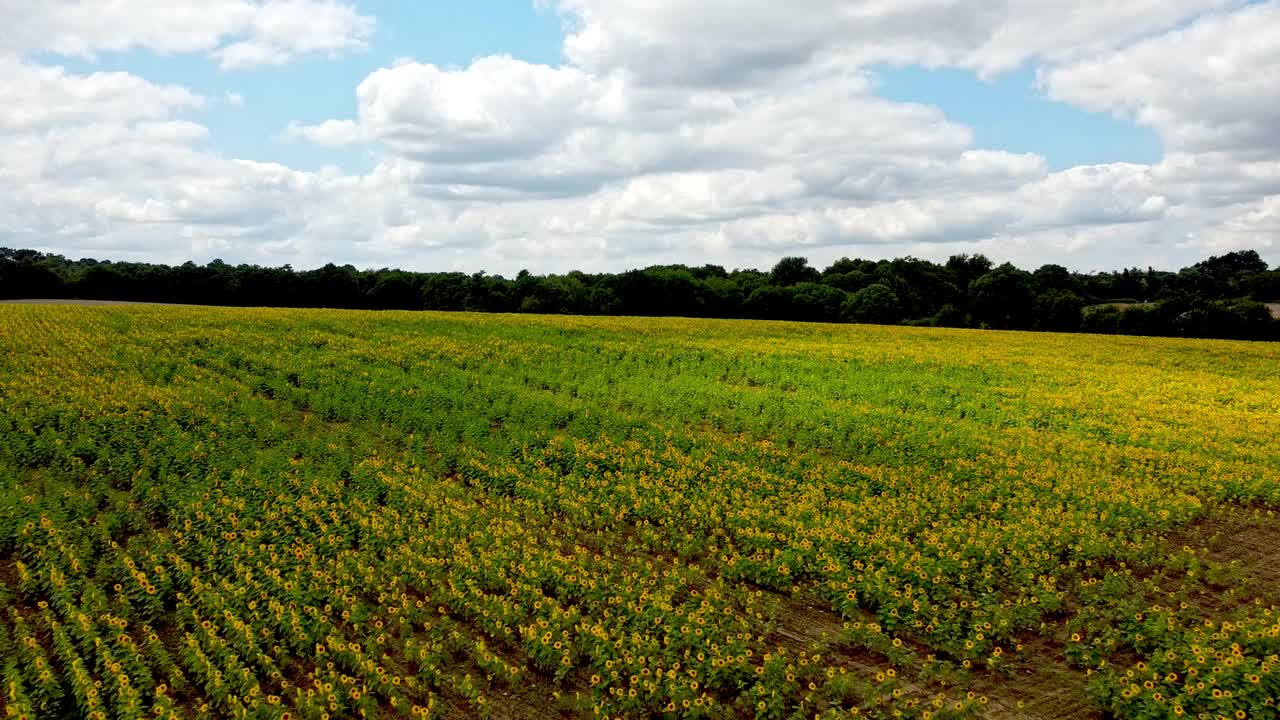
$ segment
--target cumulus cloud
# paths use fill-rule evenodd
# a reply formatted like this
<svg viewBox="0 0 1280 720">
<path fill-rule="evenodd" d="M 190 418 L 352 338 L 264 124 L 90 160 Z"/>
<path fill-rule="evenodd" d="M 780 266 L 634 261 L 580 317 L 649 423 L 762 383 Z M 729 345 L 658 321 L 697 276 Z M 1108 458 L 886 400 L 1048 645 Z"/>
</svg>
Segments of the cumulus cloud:
<svg viewBox="0 0 1280 720">
<path fill-rule="evenodd" d="M 1008 71 L 1031 59 L 1058 60 L 1115 47 L 1134 39 L 1165 30 L 1206 11 L 1240 4 L 1229 0 L 1140 0 L 1091 6 L 1085 9 L 1070 0 L 1010 0 L 998 3 L 974 3 L 963 0 L 801 0 L 787 4 L 758 0 L 706 0 L 694 4 L 677 0 L 559 0 L 556 4 L 571 27 L 565 43 L 566 56 L 578 66 L 597 72 L 624 69 L 656 82 L 714 84 L 741 82 L 832 54 L 848 56 L 860 64 L 884 63 L 966 67 L 985 73 Z"/>
<path fill-rule="evenodd" d="M 1156 129 L 1171 150 L 1187 152 L 1231 151 L 1274 158 L 1280 155 L 1280 103 L 1265 101 L 1280 95 L 1280 4 L 1268 3 L 1204 17 L 1188 27 L 1151 38 L 1116 51 L 1043 70 L 1040 80 L 1052 98 L 1095 111 L 1110 112 Z"/>
<path fill-rule="evenodd" d="M 800 0 L 787 6 L 762 0 L 559 0 L 551 4 L 566 21 L 563 65 L 546 65 L 492 55 L 455 67 L 410 60 L 376 70 L 352 90 L 357 110 L 351 117 L 265 129 L 280 139 L 335 148 L 362 144 L 379 159 L 369 173 L 311 172 L 221 156 L 215 137 L 190 114 L 210 101 L 190 88 L 152 83 L 129 73 L 74 73 L 30 59 L 39 50 L 78 56 L 131 48 L 207 55 L 227 70 L 358 51 L 370 43 L 374 20 L 337 0 L 210 0 L 197 6 L 139 0 L 104 5 L 55 0 L 29 12 L 11 0 L 0 0 L 0 18 L 16 30 L 0 38 L 0 155 L 0 224 L 3 244 L 173 261 L 210 257 L 305 266 L 330 262 L 492 271 L 614 269 L 664 261 L 759 266 L 798 251 L 821 263 L 842 255 L 945 257 L 954 252 L 983 252 L 1033 265 L 1049 260 L 1083 268 L 1189 262 L 1210 251 L 1250 246 L 1275 254 L 1280 174 L 1276 103 L 1280 41 L 1280 1 L 1146 0 L 1084 9 L 1064 0 L 1016 0 L 975 5 L 957 0 Z M 1093 112 L 1111 113 L 1157 131 L 1167 151 L 1156 164 L 1113 163 L 1051 171 L 1041 156 L 977 146 L 974 132 L 933 106 L 883 99 L 872 77 L 882 64 L 958 67 L 988 76 L 1031 64 L 1047 97 Z"/>
<path fill-rule="evenodd" d="M 374 19 L 359 14 L 353 6 L 330 1 L 304 0 L 274 0 L 258 7 L 244 32 L 245 38 L 212 51 L 224 69 L 233 70 L 265 65 L 283 65 L 298 55 L 309 54 L 339 55 L 344 52 L 365 49 L 374 28 Z"/>
<path fill-rule="evenodd" d="M 309 207 L 338 208 L 341 200 L 358 182 L 348 178 L 294 172 L 285 167 L 225 159 L 211 149 L 209 129 L 182 116 L 207 102 L 203 97 L 178 86 L 156 84 L 123 72 L 77 74 L 16 60 L 0 60 L 7 82 L 0 90 L 0 158 L 0 227 L 5 228 L 0 239 L 6 245 L 173 260 L 221 248 L 256 253 L 259 243 L 306 232 Z"/>
<path fill-rule="evenodd" d="M 6 30 L 0 37 L 0 54 L 19 55 L 37 52 L 92 58 L 102 52 L 143 49 L 165 54 L 201 52 L 213 55 L 225 69 L 240 69 L 267 64 L 279 65 L 303 54 L 333 55 L 366 48 L 374 29 L 374 18 L 360 14 L 352 4 L 335 0 L 132 0 L 106 3 L 95 0 L 0 0 L 0 19 Z"/>
<path fill-rule="evenodd" d="M 371 134 L 403 155 L 428 161 L 452 162 L 531 156 L 547 149 L 578 128 L 623 121 L 624 108 L 617 83 L 602 80 L 571 67 L 551 67 L 526 63 L 509 57 L 485 57 L 462 70 L 445 70 L 429 64 L 408 63 L 374 72 L 358 87 L 361 121 Z"/>
<path fill-rule="evenodd" d="M 786 173 L 811 194 L 838 197 L 881 198 L 963 183 L 1016 183 L 1045 173 L 1039 157 L 971 149 L 972 131 L 950 122 L 934 107 L 889 102 L 876 96 L 866 76 L 842 68 L 816 67 L 789 75 L 785 93 L 772 89 L 696 89 L 676 92 L 635 82 L 620 72 L 603 77 L 574 68 L 533 65 L 506 57 L 489 57 L 457 70 L 408 63 L 373 73 L 358 87 L 359 121 L 332 120 L 318 126 L 290 127 L 286 134 L 324 144 L 346 143 L 362 137 L 379 142 L 395 158 L 388 164 L 403 181 L 421 186 L 425 192 L 457 196 L 459 188 L 486 189 L 496 196 L 541 195 L 584 195 L 618 183 L 655 176 L 652 185 L 682 174 L 751 171 L 774 177 Z"/>
<path fill-rule="evenodd" d="M 1280 244 L 1280 195 L 1273 195 L 1257 201 L 1229 208 L 1229 218 L 1213 227 L 1208 233 L 1204 243 L 1207 247 L 1222 251 L 1253 249 L 1263 252 L 1276 249 Z"/>
<path fill-rule="evenodd" d="M 1274 209 L 1280 201 L 1280 138 L 1274 130 L 1280 126 L 1280 106 L 1265 99 L 1280 95 L 1280 3 L 1269 2 L 1208 14 L 1182 28 L 1142 40 L 1126 47 L 1041 70 L 1040 83 L 1052 98 L 1094 111 L 1111 113 L 1157 130 L 1166 146 L 1166 156 L 1151 171 L 1151 180 L 1174 206 L 1186 230 L 1179 242 L 1206 250 L 1237 249 L 1248 246 L 1263 250 L 1274 247 Z"/>
<path fill-rule="evenodd" d="M 153 84 L 131 74 L 120 72 L 106 72 L 83 75 L 70 74 L 60 67 L 48 67 L 0 57 L 0 73 L 7 79 L 0 87 L 0 131 L 10 132 L 33 131 L 105 116 L 123 121 L 169 117 L 179 111 L 200 107 L 206 101 L 199 95 L 181 86 Z"/>
<path fill-rule="evenodd" d="M 292 122 L 286 129 L 284 135 L 285 139 L 292 140 L 305 140 L 322 146 L 333 147 L 355 144 L 361 141 L 363 136 L 362 130 L 358 124 L 349 120 L 328 120 L 316 125 L 304 125 Z"/>
</svg>

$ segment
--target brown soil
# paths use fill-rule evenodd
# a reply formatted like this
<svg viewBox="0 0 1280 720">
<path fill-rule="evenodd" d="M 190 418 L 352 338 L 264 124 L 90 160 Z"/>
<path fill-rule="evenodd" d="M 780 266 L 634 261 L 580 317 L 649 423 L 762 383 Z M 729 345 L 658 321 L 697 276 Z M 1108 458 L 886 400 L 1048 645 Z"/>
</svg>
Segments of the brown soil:
<svg viewBox="0 0 1280 720">
<path fill-rule="evenodd" d="M 783 606 L 779 618 L 780 623 L 776 633 L 776 642 L 794 651 L 808 651 L 814 645 L 826 646 L 841 643 L 845 633 L 844 622 L 839 616 L 811 600 L 779 596 L 782 600 Z"/>
<path fill-rule="evenodd" d="M 1087 679 L 1083 672 L 1068 665 L 1063 658 L 1062 649 L 1048 639 L 1034 636 L 1023 642 L 1023 649 L 1001 673 L 975 673 L 972 685 L 973 692 L 991 697 L 983 716 L 994 720 L 1101 720 L 1104 716 L 1089 700 L 1086 693 Z"/>
<path fill-rule="evenodd" d="M 1000 673 L 974 672 L 970 686 L 947 690 L 930 683 L 926 686 L 906 681 L 902 686 L 910 693 L 926 696 L 942 691 L 950 693 L 971 691 L 990 699 L 981 716 L 995 720 L 1102 720 L 1102 712 L 1092 706 L 1086 695 L 1086 678 L 1083 672 L 1068 665 L 1063 658 L 1062 649 L 1050 641 L 1033 635 L 1023 642 L 1023 648 Z M 844 623 L 838 616 L 817 603 L 799 598 L 785 598 L 775 641 L 794 650 L 810 649 L 816 644 L 824 647 L 828 658 L 838 658 L 866 676 L 893 666 L 889 659 L 867 649 L 853 647 L 843 642 Z M 900 668 L 910 675 L 911 668 Z"/>
<path fill-rule="evenodd" d="M 573 715 L 562 710 L 554 698 L 555 689 L 548 684 L 522 682 L 521 684 L 490 694 L 490 703 L 493 719 L 498 720 L 552 720 L 556 718 L 572 718 Z M 573 690 L 559 692 L 572 694 Z"/>
<path fill-rule="evenodd" d="M 844 620 L 834 612 L 824 607 L 820 600 L 798 596 L 790 597 L 778 595 L 782 603 L 778 626 L 770 639 L 774 645 L 781 645 L 796 654 L 818 650 L 827 658 L 845 666 L 854 673 L 868 679 L 895 666 L 886 656 L 869 649 L 852 645 L 844 640 L 845 633 Z M 924 698 L 930 694 L 924 687 L 902 676 L 900 685 L 906 693 Z M 911 668 L 902 668 L 909 673 Z"/>
<path fill-rule="evenodd" d="M 1083 671 L 1066 663 L 1061 645 L 1047 637 L 1028 632 L 1020 652 L 1007 654 L 1007 665 L 998 671 L 974 671 L 969 687 L 953 688 L 947 693 L 970 691 L 990 699 L 980 716 L 994 720 L 1102 720 L 1106 715 L 1092 704 L 1087 693 L 1087 677 Z M 1218 508 L 1167 538 L 1172 552 L 1188 545 L 1210 563 L 1233 567 L 1247 585 L 1234 601 L 1214 610 L 1226 610 L 1259 597 L 1265 602 L 1280 602 L 1280 514 L 1266 509 Z M 819 597 L 775 595 L 779 603 L 778 622 L 770 641 L 793 652 L 820 650 L 829 658 L 845 664 L 852 671 L 868 676 L 893 666 L 886 656 L 845 643 L 844 619 L 826 607 Z M 531 675 L 522 684 L 490 695 L 495 717 L 511 720 L 566 717 L 550 694 L 555 688 L 543 678 Z M 931 695 L 939 690 L 930 683 L 914 683 L 904 677 L 903 688 L 910 694 Z M 909 677 L 911 668 L 901 668 Z M 453 714 L 462 708 L 450 708 Z"/>
<path fill-rule="evenodd" d="M 1196 598 L 1206 609 L 1223 611 L 1258 600 L 1265 604 L 1280 604 L 1280 513 L 1272 508 L 1224 506 L 1212 510 L 1168 538 L 1170 549 L 1176 551 L 1187 546 L 1202 559 L 1231 569 L 1241 582 L 1240 586 L 1218 588 L 1224 592 Z"/>
</svg>

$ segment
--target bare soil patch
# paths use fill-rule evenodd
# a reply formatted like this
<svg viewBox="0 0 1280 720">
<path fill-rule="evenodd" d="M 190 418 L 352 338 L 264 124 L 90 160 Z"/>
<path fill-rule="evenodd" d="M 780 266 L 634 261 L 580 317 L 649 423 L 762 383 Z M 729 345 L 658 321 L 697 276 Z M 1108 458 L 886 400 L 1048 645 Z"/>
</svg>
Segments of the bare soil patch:
<svg viewBox="0 0 1280 720">
<path fill-rule="evenodd" d="M 1010 659 L 1010 664 L 1000 673 L 975 673 L 971 689 L 978 694 L 988 696 L 990 701 L 984 711 L 984 716 L 993 720 L 1102 720 L 1104 714 L 1089 701 L 1087 694 L 1087 679 L 1084 673 L 1066 662 L 1061 647 L 1047 638 L 1033 636 L 1024 641 L 1022 651 Z"/>
<path fill-rule="evenodd" d="M 1280 605 L 1280 512 L 1268 507 L 1221 506 L 1212 510 L 1167 538 L 1172 549 L 1191 548 L 1198 556 L 1210 562 L 1231 568 L 1244 587 L 1232 588 L 1231 598 L 1208 594 L 1198 599 L 1211 608 L 1227 611 L 1232 606 L 1260 600 L 1264 603 Z"/>
<path fill-rule="evenodd" d="M 567 712 L 558 704 L 553 694 L 559 689 L 547 683 L 531 683 L 525 682 L 497 693 L 491 697 L 491 710 L 495 720 L 552 720 L 556 718 L 571 718 L 575 716 Z M 574 690 L 558 690 L 572 696 Z"/>
<path fill-rule="evenodd" d="M 1086 691 L 1087 679 L 1084 672 L 1067 664 L 1061 647 L 1047 638 L 1029 634 L 1021 652 L 1007 657 L 1009 664 L 999 672 L 974 671 L 968 686 L 944 688 L 931 681 L 923 684 L 905 681 L 902 686 L 907 692 L 923 697 L 942 691 L 963 693 L 969 691 L 990 698 L 980 716 L 994 720 L 1102 720 L 1104 714 L 1090 703 Z M 866 649 L 853 646 L 842 640 L 845 632 L 844 623 L 839 616 L 817 603 L 799 598 L 786 598 L 774 639 L 794 650 L 809 649 L 815 645 L 823 646 L 828 657 L 839 658 L 855 670 L 868 676 L 893 666 L 888 658 Z M 910 675 L 912 668 L 899 668 Z"/>
<path fill-rule="evenodd" d="M 783 608 L 779 618 L 779 626 L 776 632 L 779 643 L 795 651 L 808 650 L 815 644 L 824 646 L 843 642 L 845 631 L 844 622 L 839 616 L 815 602 L 780 595 L 783 601 Z"/>
</svg>

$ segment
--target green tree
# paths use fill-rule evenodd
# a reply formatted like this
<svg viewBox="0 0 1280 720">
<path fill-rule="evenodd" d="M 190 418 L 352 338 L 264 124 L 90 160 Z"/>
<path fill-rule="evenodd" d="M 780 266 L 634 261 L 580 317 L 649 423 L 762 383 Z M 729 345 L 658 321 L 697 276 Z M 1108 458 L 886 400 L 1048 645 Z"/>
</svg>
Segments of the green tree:
<svg viewBox="0 0 1280 720">
<path fill-rule="evenodd" d="M 885 284 L 874 283 L 851 295 L 842 307 L 842 315 L 848 322 L 872 324 L 895 324 L 901 321 L 901 308 L 897 294 Z"/>
<path fill-rule="evenodd" d="M 776 264 L 770 274 L 769 280 L 771 284 L 782 287 L 793 286 L 803 282 L 818 282 L 821 278 L 820 273 L 809 265 L 808 259 L 801 257 L 785 257 Z"/>
<path fill-rule="evenodd" d="M 995 329 L 1023 329 L 1031 327 L 1034 316 L 1035 302 L 1030 274 L 1006 262 L 972 282 L 970 288 L 975 322 Z"/>
<path fill-rule="evenodd" d="M 1071 291 L 1062 289 L 1050 289 L 1037 296 L 1035 303 L 1035 329 L 1059 332 L 1074 332 L 1080 329 L 1082 321 L 1082 313 L 1085 303 L 1083 298 Z"/>
<path fill-rule="evenodd" d="M 808 282 L 794 285 L 791 303 L 794 319 L 817 322 L 836 322 L 841 318 L 842 305 L 848 297 L 846 293 L 826 285 Z"/>
<path fill-rule="evenodd" d="M 791 293 L 789 288 L 769 284 L 760 286 L 751 293 L 746 300 L 744 310 L 748 317 L 759 319 L 777 320 L 788 319 L 791 309 Z"/>
<path fill-rule="evenodd" d="M 1043 293 L 1054 290 L 1079 294 L 1079 284 L 1071 272 L 1061 265 L 1053 264 L 1046 264 L 1037 269 L 1033 274 L 1033 281 L 1037 291 Z"/>
<path fill-rule="evenodd" d="M 981 254 L 959 254 L 950 257 L 945 266 L 952 276 L 956 287 L 963 291 L 969 288 L 970 283 L 989 272 L 993 266 L 993 262 Z"/>
<path fill-rule="evenodd" d="M 378 275 L 370 291 L 369 300 L 372 307 L 382 309 L 396 309 L 407 310 L 420 309 L 422 305 L 422 298 L 421 291 L 412 275 L 399 271 L 381 271 Z"/>
</svg>

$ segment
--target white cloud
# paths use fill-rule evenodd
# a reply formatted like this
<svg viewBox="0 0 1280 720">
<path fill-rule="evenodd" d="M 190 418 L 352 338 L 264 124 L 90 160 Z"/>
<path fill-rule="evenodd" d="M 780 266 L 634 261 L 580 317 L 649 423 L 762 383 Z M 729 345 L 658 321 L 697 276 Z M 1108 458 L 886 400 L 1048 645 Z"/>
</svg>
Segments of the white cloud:
<svg viewBox="0 0 1280 720">
<path fill-rule="evenodd" d="M 250 22 L 247 39 L 215 51 L 225 69 L 238 69 L 263 64 L 284 64 L 297 54 L 322 54 L 335 56 L 347 51 L 366 49 L 375 25 L 373 18 L 360 15 L 354 6 L 332 0 L 272 0 L 260 6 Z"/>
<path fill-rule="evenodd" d="M 408 63 L 374 72 L 358 87 L 361 119 L 369 133 L 405 156 L 431 161 L 459 161 L 528 156 L 547 149 L 576 129 L 623 119 L 618 84 L 606 82 L 571 67 L 552 68 L 503 57 L 485 57 L 463 70 L 445 70 L 429 64 Z"/>
<path fill-rule="evenodd" d="M 311 126 L 292 123 L 286 129 L 284 136 L 286 140 L 305 140 L 322 146 L 333 147 L 355 144 L 361 141 L 363 137 L 362 130 L 358 124 L 349 120 L 327 120 L 320 124 Z"/>
<path fill-rule="evenodd" d="M 1112 112 L 1158 130 L 1170 150 L 1185 152 L 1231 151 L 1274 158 L 1280 153 L 1280 102 L 1267 101 L 1280 94 L 1280 4 L 1272 2 L 1205 17 L 1186 28 L 1154 37 L 1119 50 L 1050 69 L 1042 73 L 1042 83 L 1053 98 L 1095 111 Z"/>
<path fill-rule="evenodd" d="M 970 150 L 972 132 L 950 122 L 935 108 L 889 102 L 872 95 L 872 84 L 859 74 L 849 75 L 843 68 L 815 67 L 789 75 L 787 91 L 751 89 L 675 91 L 636 84 L 619 72 L 602 78 L 571 67 L 553 68 L 492 56 L 465 68 L 448 70 L 429 65 L 407 64 L 375 72 L 358 87 L 360 121 L 334 120 L 315 126 L 290 126 L 285 134 L 325 144 L 347 143 L 362 137 L 377 141 L 391 153 L 390 172 L 428 192 L 458 197 L 460 188 L 488 188 L 493 194 L 586 195 L 611 183 L 653 175 L 741 170 L 791 174 L 814 194 L 863 197 L 908 194 L 922 186 L 961 182 L 1014 182 L 1045 173 L 1039 157 Z"/>
<path fill-rule="evenodd" d="M 1232 215 L 1225 221 L 1212 228 L 1203 242 L 1204 246 L 1219 251 L 1254 249 L 1261 252 L 1277 250 L 1280 243 L 1280 195 L 1273 195 L 1257 201 L 1228 209 Z"/>
<path fill-rule="evenodd" d="M 567 57 L 579 66 L 599 73 L 623 68 L 657 82 L 712 84 L 739 82 L 831 54 L 848 55 L 861 65 L 875 63 L 953 65 L 990 73 L 1011 70 L 1030 58 L 1054 61 L 1115 47 L 1174 26 L 1205 11 L 1240 4 L 1231 0 L 1137 0 L 1084 7 L 1072 0 L 1009 0 L 997 3 L 975 3 L 962 0 L 799 0 L 787 4 L 760 0 L 704 0 L 695 4 L 678 0 L 559 0 L 556 4 L 572 27 L 564 45 Z"/>
<path fill-rule="evenodd" d="M 1060 0 L 1013 0 L 976 6 L 956 0 L 805 0 L 787 5 L 756 0 L 563 0 L 555 5 L 571 25 L 560 67 L 489 55 L 457 68 L 409 60 L 376 70 L 355 89 L 355 116 L 269 129 L 285 139 L 332 147 L 366 144 L 379 161 L 369 173 L 313 172 L 223 157 L 209 131 L 186 115 L 210 101 L 188 88 L 152 83 L 129 73 L 75 74 L 31 60 L 38 49 L 77 56 L 131 48 L 210 55 L 227 70 L 358 51 L 369 44 L 374 23 L 349 4 L 327 0 L 209 0 L 200 4 L 48 2 L 29 12 L 13 0 L 0 0 L 0 19 L 15 30 L 0 39 L 0 189 L 0 244 L 171 261 L 212 258 L 305 266 L 329 262 L 496 271 L 625 268 L 653 262 L 717 262 L 731 266 L 769 265 L 781 255 L 800 251 L 819 263 L 844 255 L 945 257 L 954 252 L 984 252 L 1033 266 L 1049 260 L 1083 268 L 1189 262 L 1225 248 L 1256 246 L 1275 263 L 1280 190 L 1279 106 L 1263 100 L 1280 95 L 1280 1 L 1247 6 L 1228 0 L 1147 0 L 1087 8 Z M 977 146 L 974 132 L 934 107 L 880 98 L 872 78 L 877 63 L 954 66 L 989 75 L 1032 63 L 1044 93 L 1087 110 L 1113 113 L 1155 129 L 1166 146 L 1166 157 L 1151 165 L 1117 163 L 1050 171 L 1042 157 Z M 239 108 L 244 98 L 230 92 L 224 102 Z"/>
<path fill-rule="evenodd" d="M 0 87 L 0 131 L 11 132 L 40 130 L 104 116 L 123 121 L 166 118 L 182 110 L 200 107 L 205 101 L 202 97 L 182 87 L 171 85 L 157 85 L 124 72 L 109 72 L 80 75 L 69 74 L 60 67 L 45 67 L 0 57 L 0 73 L 6 80 Z"/>
<path fill-rule="evenodd" d="M 1166 146 L 1166 157 L 1151 170 L 1151 179 L 1172 204 L 1187 230 L 1181 241 L 1186 247 L 1212 251 L 1249 245 L 1261 250 L 1273 248 L 1273 213 L 1280 194 L 1280 104 L 1268 101 L 1280 94 L 1280 3 L 1268 2 L 1203 16 L 1185 27 L 1108 52 L 1043 70 L 1039 80 L 1051 97 L 1097 112 L 1109 112 L 1157 130 Z"/>
<path fill-rule="evenodd" d="M 0 35 L 0 54 L 24 54 L 44 51 L 68 56 L 93 57 L 102 52 L 144 49 L 164 54 L 206 52 L 219 59 L 224 69 L 241 69 L 266 64 L 281 64 L 303 54 L 335 55 L 366 48 L 374 28 L 373 18 L 359 14 L 354 5 L 336 0 L 134 0 L 107 2 L 96 0 L 0 0 L 0 21 L 7 31 Z"/>
</svg>

